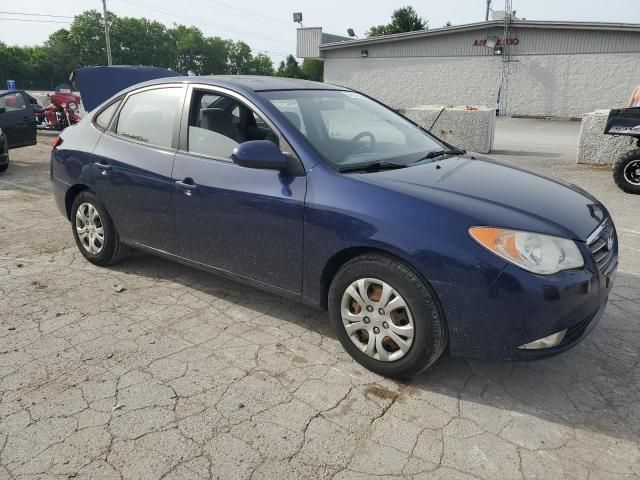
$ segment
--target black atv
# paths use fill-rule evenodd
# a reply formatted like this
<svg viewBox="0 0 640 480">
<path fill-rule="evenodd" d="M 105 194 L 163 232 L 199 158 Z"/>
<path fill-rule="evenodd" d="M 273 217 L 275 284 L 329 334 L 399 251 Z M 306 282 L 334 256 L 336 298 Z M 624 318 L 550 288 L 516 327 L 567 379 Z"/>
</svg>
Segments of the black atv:
<svg viewBox="0 0 640 480">
<path fill-rule="evenodd" d="M 615 109 L 610 112 L 604 134 L 628 136 L 636 140 L 636 146 L 622 156 L 615 162 L 613 175 L 615 182 L 619 188 L 628 193 L 636 194 L 640 194 L 640 107 L 622 109 Z"/>
</svg>

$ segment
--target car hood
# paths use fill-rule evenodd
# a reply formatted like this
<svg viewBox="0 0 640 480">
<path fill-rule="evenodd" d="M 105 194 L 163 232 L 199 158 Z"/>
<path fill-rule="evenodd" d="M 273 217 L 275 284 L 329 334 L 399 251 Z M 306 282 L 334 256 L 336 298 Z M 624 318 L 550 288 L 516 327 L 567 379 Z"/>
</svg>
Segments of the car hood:
<svg viewBox="0 0 640 480">
<path fill-rule="evenodd" d="M 555 180 L 486 157 L 460 156 L 406 168 L 359 174 L 360 180 L 424 200 L 467 216 L 469 225 L 485 225 L 533 231 L 585 241 L 608 214 L 600 202 L 579 187 Z"/>
</svg>

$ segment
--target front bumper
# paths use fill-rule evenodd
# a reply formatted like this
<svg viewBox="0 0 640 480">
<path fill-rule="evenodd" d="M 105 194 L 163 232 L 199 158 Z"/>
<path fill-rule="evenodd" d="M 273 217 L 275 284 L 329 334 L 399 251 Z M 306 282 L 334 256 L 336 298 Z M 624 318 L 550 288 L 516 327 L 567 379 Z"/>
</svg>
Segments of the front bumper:
<svg viewBox="0 0 640 480">
<path fill-rule="evenodd" d="M 439 293 L 449 324 L 450 344 L 450 355 L 469 357 L 514 360 L 531 360 L 558 354 L 576 345 L 595 327 L 604 312 L 617 267 L 617 253 L 606 274 L 601 273 L 584 244 L 585 265 L 581 270 L 566 271 L 550 276 L 535 275 L 509 264 L 487 290 L 478 291 L 442 286 Z M 550 348 L 534 349 L 522 349 L 518 347 L 564 330 L 568 331 L 560 343 Z"/>
</svg>

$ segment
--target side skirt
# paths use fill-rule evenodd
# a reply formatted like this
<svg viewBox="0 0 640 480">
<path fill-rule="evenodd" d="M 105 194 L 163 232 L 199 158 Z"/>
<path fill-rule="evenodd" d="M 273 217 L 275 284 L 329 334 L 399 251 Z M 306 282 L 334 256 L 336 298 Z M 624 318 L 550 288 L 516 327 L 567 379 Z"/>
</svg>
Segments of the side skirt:
<svg viewBox="0 0 640 480">
<path fill-rule="evenodd" d="M 179 263 L 223 277 L 233 281 L 251 286 L 310 306 L 316 306 L 305 301 L 301 293 L 298 293 L 239 275 L 195 261 L 161 250 L 134 242 L 124 241 L 122 242 L 133 248 Z"/>
</svg>

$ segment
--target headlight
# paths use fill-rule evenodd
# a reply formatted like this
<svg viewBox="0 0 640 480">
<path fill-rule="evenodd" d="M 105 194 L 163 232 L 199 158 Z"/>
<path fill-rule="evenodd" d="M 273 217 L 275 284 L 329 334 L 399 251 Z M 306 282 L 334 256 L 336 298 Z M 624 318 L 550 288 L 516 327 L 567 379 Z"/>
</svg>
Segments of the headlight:
<svg viewBox="0 0 640 480">
<path fill-rule="evenodd" d="M 574 241 L 563 238 L 530 232 L 490 227 L 473 227 L 469 229 L 471 237 L 488 250 L 502 258 L 528 271 L 538 274 L 552 274 L 564 270 L 579 268 L 584 265 L 582 254 Z"/>
<path fill-rule="evenodd" d="M 72 111 L 75 111 L 77 107 L 77 104 L 75 102 L 71 102 L 68 104 L 68 108 Z"/>
</svg>

